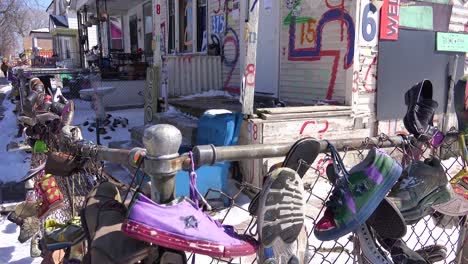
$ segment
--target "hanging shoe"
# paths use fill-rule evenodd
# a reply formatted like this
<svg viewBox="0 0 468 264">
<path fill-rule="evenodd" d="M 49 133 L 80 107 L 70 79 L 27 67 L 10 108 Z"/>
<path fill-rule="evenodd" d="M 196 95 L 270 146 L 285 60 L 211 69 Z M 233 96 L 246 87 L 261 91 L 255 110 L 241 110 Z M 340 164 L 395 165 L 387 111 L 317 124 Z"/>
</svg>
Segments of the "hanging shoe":
<svg viewBox="0 0 468 264">
<path fill-rule="evenodd" d="M 81 220 L 86 236 L 89 249 L 83 259 L 89 259 L 88 263 L 104 263 L 113 264 L 136 263 L 147 257 L 151 250 L 147 243 L 126 236 L 121 230 L 123 221 L 127 211 L 121 202 L 121 197 L 116 186 L 109 182 L 103 182 L 95 187 L 87 196 L 85 206 L 81 213 Z"/>
<path fill-rule="evenodd" d="M 390 252 L 392 260 L 396 264 L 429 264 L 423 257 L 413 250 L 409 248 L 405 242 L 401 239 L 378 239 L 380 243 L 386 250 Z"/>
<path fill-rule="evenodd" d="M 62 207 L 64 204 L 63 199 L 63 195 L 59 188 L 55 179 L 51 174 L 47 174 L 38 181 L 38 185 L 40 192 L 41 202 L 38 209 L 38 218 L 42 218 L 46 216 L 51 212 Z"/>
<path fill-rule="evenodd" d="M 285 244 L 274 242 L 272 246 L 268 247 L 263 246 L 260 242 L 259 248 L 257 252 L 258 262 L 260 264 L 276 264 L 280 263 L 295 264 L 299 264 L 308 263 L 308 257 L 307 253 L 308 247 L 308 238 L 306 229 L 305 224 L 296 240 L 290 244 L 285 247 L 281 247 Z"/>
<path fill-rule="evenodd" d="M 46 245 L 48 250 L 52 251 L 60 249 L 64 249 L 76 244 L 83 240 L 85 238 L 85 234 L 81 225 L 80 218 L 75 218 L 70 220 L 65 224 L 58 223 L 54 221 L 47 220 L 44 227 L 45 231 L 45 235 L 44 236 Z"/>
<path fill-rule="evenodd" d="M 297 141 L 291 148 L 288 152 L 282 164 L 274 165 L 270 170 L 271 173 L 275 168 L 284 167 L 289 168 L 297 172 L 300 178 L 303 178 L 306 173 L 317 157 L 320 151 L 320 142 L 310 137 L 306 137 Z M 258 199 L 261 195 L 262 190 L 252 199 L 250 203 L 248 208 L 249 212 L 252 216 L 257 215 L 258 203 Z M 266 180 L 268 176 L 265 176 L 265 180 Z"/>
<path fill-rule="evenodd" d="M 20 217 L 13 211 L 11 212 L 7 215 L 7 220 L 8 220 L 13 223 L 14 223 L 19 226 L 21 226 L 24 222 L 23 218 Z"/>
<path fill-rule="evenodd" d="M 448 184 L 448 180 L 444 170 L 438 159 L 433 158 L 423 161 L 415 161 L 404 170 L 401 177 L 387 196 L 398 208 L 401 212 L 407 223 L 413 223 L 428 215 L 432 212 L 431 206 L 447 202 L 454 196 Z"/>
<path fill-rule="evenodd" d="M 124 222 L 122 226 L 122 231 L 129 236 L 144 241 L 169 248 L 212 256 L 221 257 L 235 257 L 255 254 L 257 248 L 255 240 L 249 237 L 236 234 L 232 226 L 224 226 L 200 210 L 196 209 L 195 204 L 185 201 L 169 206 L 159 205 L 140 193 L 138 193 L 129 207 L 128 217 Z"/>
<path fill-rule="evenodd" d="M 407 226 L 403 217 L 397 207 L 386 197 L 385 197 L 379 205 L 366 222 L 379 236 L 387 238 L 401 238 L 406 235 L 407 230 Z M 335 185 L 338 178 L 337 173 L 334 168 L 333 164 L 329 164 L 326 169 L 326 173 L 329 181 L 334 185 Z M 368 227 L 364 226 L 363 229 Z"/>
<path fill-rule="evenodd" d="M 387 256 L 380 248 L 377 244 L 372 234 L 371 230 L 366 224 L 362 224 L 356 232 L 359 242 L 360 247 L 362 252 L 361 256 L 369 263 L 374 264 L 391 264 L 393 263 Z"/>
<path fill-rule="evenodd" d="M 37 258 L 41 256 L 42 252 L 39 246 L 41 239 L 42 239 L 41 232 L 37 232 L 32 238 L 31 240 L 30 247 L 30 254 L 31 258 Z"/>
<path fill-rule="evenodd" d="M 20 203 L 15 207 L 15 214 L 19 217 L 24 219 L 25 218 L 30 217 L 37 216 L 37 203 L 33 201 L 24 201 Z"/>
<path fill-rule="evenodd" d="M 326 204 L 326 209 L 324 215 L 316 224 L 314 229 L 314 233 L 317 238 L 324 241 L 337 239 L 355 230 L 368 219 L 400 176 L 402 171 L 401 165 L 385 153 L 373 147 L 369 152 L 366 158 L 360 163 L 352 168 L 348 175 L 341 177 L 337 182 L 333 189 L 332 194 Z M 335 149 L 330 144 L 332 152 L 337 153 Z"/>
<path fill-rule="evenodd" d="M 438 106 L 437 102 L 433 100 L 433 88 L 432 83 L 428 80 L 423 80 L 415 85 L 405 93 L 405 103 L 408 107 L 407 112 L 404 118 L 404 124 L 406 129 L 417 138 L 426 141 L 430 139 L 440 131 L 433 127 L 433 117 Z"/>
<path fill-rule="evenodd" d="M 296 249 L 307 243 L 307 235 L 304 241 L 298 238 L 303 229 L 304 219 L 303 183 L 301 178 L 296 171 L 289 168 L 279 168 L 269 173 L 258 200 L 257 221 L 257 228 L 259 231 L 259 238 L 261 245 L 261 252 L 266 261 L 270 258 L 280 259 L 285 259 L 287 263 L 295 263 L 293 259 L 304 259 L 304 251 L 301 256 L 295 255 L 298 253 Z"/>
<path fill-rule="evenodd" d="M 446 259 L 448 255 L 446 246 L 435 244 L 437 245 L 431 245 L 423 247 L 420 249 L 416 250 L 416 254 L 417 253 L 422 257 L 429 263 L 434 263 L 442 261 Z"/>
<path fill-rule="evenodd" d="M 20 227 L 20 233 L 18 239 L 19 243 L 23 243 L 27 241 L 31 238 L 39 231 L 40 227 L 40 220 L 35 217 L 27 217 L 29 218 L 25 218 L 23 223 Z"/>
</svg>

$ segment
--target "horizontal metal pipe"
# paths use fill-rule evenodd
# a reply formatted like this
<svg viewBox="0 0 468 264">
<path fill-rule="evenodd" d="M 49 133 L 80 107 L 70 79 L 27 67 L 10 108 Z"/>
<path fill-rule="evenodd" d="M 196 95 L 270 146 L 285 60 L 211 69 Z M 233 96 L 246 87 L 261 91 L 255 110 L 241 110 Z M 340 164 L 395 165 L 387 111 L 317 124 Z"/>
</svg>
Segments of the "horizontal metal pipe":
<svg viewBox="0 0 468 264">
<path fill-rule="evenodd" d="M 130 150 L 122 149 L 115 149 L 104 147 L 98 147 L 97 150 L 97 158 L 98 160 L 102 160 L 109 161 L 115 163 L 127 165 L 129 162 L 129 158 Z"/>
<path fill-rule="evenodd" d="M 247 145 L 229 146 L 217 147 L 210 145 L 196 146 L 193 150 L 195 162 L 196 166 L 211 165 L 217 162 L 224 161 L 236 161 L 254 159 L 281 157 L 285 156 L 294 143 L 289 143 L 287 144 L 259 144 Z M 396 136 L 383 140 L 379 137 L 363 139 L 335 140 L 324 141 L 326 140 L 320 140 L 321 147 L 320 152 L 323 153 L 327 152 L 328 142 L 330 142 L 339 151 L 347 149 L 369 149 L 374 146 L 378 146 L 382 148 L 390 147 L 402 144 L 404 139 L 400 136 Z"/>
</svg>

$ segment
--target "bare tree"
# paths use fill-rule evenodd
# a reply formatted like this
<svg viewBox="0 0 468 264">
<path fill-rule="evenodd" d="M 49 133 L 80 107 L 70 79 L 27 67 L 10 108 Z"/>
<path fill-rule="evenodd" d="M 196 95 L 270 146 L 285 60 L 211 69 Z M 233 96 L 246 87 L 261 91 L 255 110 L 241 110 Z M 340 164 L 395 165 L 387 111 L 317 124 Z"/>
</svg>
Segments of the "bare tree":
<svg viewBox="0 0 468 264">
<path fill-rule="evenodd" d="M 22 50 L 17 48 L 22 46 L 23 37 L 28 36 L 31 30 L 48 26 L 48 16 L 43 7 L 40 6 L 37 1 L 21 0 L 0 0 L 0 54 L 6 55 L 9 54 L 13 54 L 15 51 Z"/>
</svg>

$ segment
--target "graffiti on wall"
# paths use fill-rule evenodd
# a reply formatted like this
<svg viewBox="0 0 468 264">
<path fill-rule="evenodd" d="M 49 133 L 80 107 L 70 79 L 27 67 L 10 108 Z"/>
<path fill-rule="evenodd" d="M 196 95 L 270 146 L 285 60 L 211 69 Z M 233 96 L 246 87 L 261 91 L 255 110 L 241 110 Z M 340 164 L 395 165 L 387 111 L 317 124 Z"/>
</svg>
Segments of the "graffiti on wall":
<svg viewBox="0 0 468 264">
<path fill-rule="evenodd" d="M 225 24 L 225 33 L 223 42 L 222 47 L 222 59 L 223 63 L 227 70 L 223 76 L 223 88 L 226 90 L 238 90 L 238 87 L 232 87 L 233 75 L 239 61 L 240 51 L 239 36 L 235 29 L 231 26 L 235 23 L 233 15 L 234 0 L 225 0 L 225 7 L 224 7 L 226 15 Z M 234 52 L 225 52 L 229 50 Z"/>
<path fill-rule="evenodd" d="M 186 18 L 187 23 L 186 23 L 185 27 L 184 36 L 184 42 L 185 46 L 190 47 L 192 44 L 193 37 L 193 33 L 192 24 L 188 22 L 193 20 L 192 0 L 186 0 L 186 4 L 184 13 Z M 188 48 L 189 50 L 191 49 L 189 48 Z"/>
<path fill-rule="evenodd" d="M 333 62 L 325 99 L 330 100 L 333 98 L 336 80 L 339 69 L 340 59 L 343 59 L 343 70 L 347 70 L 353 65 L 354 53 L 354 49 L 355 27 L 353 19 L 345 8 L 345 0 L 340 0 L 336 3 L 330 0 L 325 0 L 325 10 L 319 18 L 310 16 L 303 16 L 304 11 L 301 5 L 301 0 L 287 0 L 286 5 L 289 11 L 287 15 L 283 20 L 283 25 L 289 26 L 289 40 L 287 54 L 288 61 L 319 61 L 324 57 L 333 57 Z M 340 42 L 346 42 L 346 52 L 342 53 L 340 49 L 333 48 L 329 49 L 322 43 L 325 35 L 324 30 L 325 26 L 334 21 L 340 22 Z"/>
</svg>

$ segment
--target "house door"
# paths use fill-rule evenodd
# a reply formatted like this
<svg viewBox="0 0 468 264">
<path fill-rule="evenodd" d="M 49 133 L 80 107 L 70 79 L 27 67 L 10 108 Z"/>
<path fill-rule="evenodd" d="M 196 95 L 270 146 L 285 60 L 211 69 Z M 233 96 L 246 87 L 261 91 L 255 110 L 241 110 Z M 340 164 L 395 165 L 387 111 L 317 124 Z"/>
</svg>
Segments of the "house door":
<svg viewBox="0 0 468 264">
<path fill-rule="evenodd" d="M 280 1 L 273 0 L 271 1 L 259 1 L 260 6 L 259 15 L 258 36 L 255 38 L 258 42 L 256 58 L 256 78 L 255 93 L 260 96 L 266 96 L 277 97 L 278 95 L 279 76 L 280 34 L 279 28 L 280 24 Z M 249 41 L 254 41 L 255 39 L 254 33 L 249 33 Z"/>
<path fill-rule="evenodd" d="M 138 32 L 137 17 L 136 15 L 132 15 L 129 19 L 130 40 L 131 53 L 136 53 L 138 49 Z"/>
</svg>

